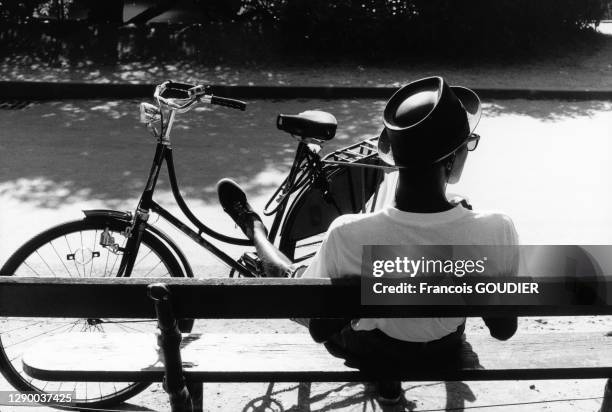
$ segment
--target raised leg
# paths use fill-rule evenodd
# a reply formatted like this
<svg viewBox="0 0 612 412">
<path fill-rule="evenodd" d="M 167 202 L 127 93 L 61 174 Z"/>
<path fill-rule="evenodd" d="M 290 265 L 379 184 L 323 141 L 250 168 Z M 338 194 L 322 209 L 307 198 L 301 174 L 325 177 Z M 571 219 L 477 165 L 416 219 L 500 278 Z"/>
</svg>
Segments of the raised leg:
<svg viewBox="0 0 612 412">
<path fill-rule="evenodd" d="M 267 230 L 260 217 L 252 208 L 248 202 L 246 195 L 238 184 L 229 179 L 223 179 L 217 183 L 217 190 L 220 202 L 224 210 L 237 224 L 249 239 L 253 241 L 267 277 L 291 277 L 295 271 L 291 260 L 269 241 Z"/>
</svg>

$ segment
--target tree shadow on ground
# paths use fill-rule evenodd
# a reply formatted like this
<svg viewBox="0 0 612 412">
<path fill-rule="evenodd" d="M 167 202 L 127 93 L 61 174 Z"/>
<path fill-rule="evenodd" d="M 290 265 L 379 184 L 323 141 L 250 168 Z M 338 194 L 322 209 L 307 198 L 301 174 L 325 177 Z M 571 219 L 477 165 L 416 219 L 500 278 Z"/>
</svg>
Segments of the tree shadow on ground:
<svg viewBox="0 0 612 412">
<path fill-rule="evenodd" d="M 612 108 L 612 102 L 606 101 L 572 101 L 515 99 L 511 100 L 484 102 L 483 107 L 483 116 L 496 117 L 507 115 L 513 115 L 526 116 L 547 122 L 552 122 L 561 121 L 570 118 L 587 117 L 591 117 L 599 112 L 610 111 Z"/>
<path fill-rule="evenodd" d="M 0 193 L 47 208 L 53 208 L 84 199 L 98 199 L 111 204 L 138 196 L 144 187 L 154 153 L 155 141 L 138 121 L 138 101 L 66 101 L 40 104 L 25 110 L 0 112 L 0 124 L 3 130 L 3 137 L 0 143 Z M 301 100 L 287 101 L 251 101 L 245 113 L 222 108 L 201 107 L 179 117 L 173 130 L 172 138 L 176 169 L 181 189 L 186 197 L 216 202 L 215 184 L 220 178 L 231 177 L 244 184 L 249 195 L 270 194 L 290 167 L 297 144 L 289 135 L 276 129 L 276 116 L 279 112 L 294 113 L 315 108 L 333 112 L 341 125 L 336 137 L 324 151 L 331 150 L 370 136 L 378 130 L 383 102 Z M 170 190 L 163 176 L 158 187 L 162 190 Z"/>
<path fill-rule="evenodd" d="M 0 110 L 0 125 L 3 137 L 0 141 L 0 194 L 44 208 L 55 208 L 85 200 L 99 200 L 109 207 L 115 207 L 123 201 L 138 197 L 143 190 L 154 152 L 154 140 L 138 121 L 138 101 L 61 101 L 38 104 L 24 110 Z M 276 129 L 275 120 L 278 112 L 295 113 L 309 109 L 328 110 L 338 118 L 337 137 L 323 148 L 325 153 L 378 134 L 382 127 L 381 115 L 385 102 L 378 100 L 299 100 L 251 101 L 245 113 L 222 108 L 201 107 L 179 117 L 173 131 L 173 146 L 176 169 L 181 189 L 187 199 L 196 199 L 208 203 L 216 203 L 215 184 L 222 177 L 231 177 L 243 185 L 249 196 L 267 195 L 272 193 L 289 169 L 297 143 L 287 134 Z M 583 116 L 589 117 L 598 112 L 611 110 L 612 103 L 513 100 L 485 102 L 483 117 L 498 117 L 512 114 L 552 122 Z M 158 189 L 169 191 L 163 171 Z"/>
</svg>

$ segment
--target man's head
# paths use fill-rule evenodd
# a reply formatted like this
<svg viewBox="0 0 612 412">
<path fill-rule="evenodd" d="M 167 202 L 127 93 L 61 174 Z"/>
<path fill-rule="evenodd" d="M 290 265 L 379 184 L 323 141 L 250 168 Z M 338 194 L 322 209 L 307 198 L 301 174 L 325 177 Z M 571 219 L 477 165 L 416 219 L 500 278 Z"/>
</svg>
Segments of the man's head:
<svg viewBox="0 0 612 412">
<path fill-rule="evenodd" d="M 404 170 L 403 175 L 412 170 L 416 178 L 419 175 L 433 175 L 443 177 L 445 183 L 456 183 L 459 179 L 469 150 L 473 150 L 478 142 L 477 136 L 472 133 L 480 117 L 480 102 L 476 94 L 469 89 L 461 87 L 451 87 L 440 77 L 430 77 L 413 82 L 399 89 L 391 98 L 385 108 L 383 118 L 385 128 L 380 137 L 378 147 L 380 156 L 385 162 Z"/>
</svg>

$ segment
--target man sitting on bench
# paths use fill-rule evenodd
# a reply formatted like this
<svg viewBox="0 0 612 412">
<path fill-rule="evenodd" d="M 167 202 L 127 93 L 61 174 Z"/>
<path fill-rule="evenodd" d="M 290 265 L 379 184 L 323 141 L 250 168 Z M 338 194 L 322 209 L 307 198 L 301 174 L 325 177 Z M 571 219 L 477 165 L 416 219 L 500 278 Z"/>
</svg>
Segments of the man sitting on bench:
<svg viewBox="0 0 612 412">
<path fill-rule="evenodd" d="M 378 141 L 379 156 L 387 163 L 399 168 L 399 175 L 393 203 L 374 213 L 342 215 L 332 223 L 319 250 L 308 267 L 295 267 L 290 260 L 268 241 L 266 229 L 260 218 L 251 208 L 244 193 L 236 183 L 226 178 L 219 182 L 217 188 L 221 205 L 253 242 L 268 276 L 337 277 L 361 274 L 362 245 L 515 245 L 519 242 L 511 219 L 502 214 L 475 212 L 465 205 L 450 203 L 446 196 L 446 183 L 456 183 L 460 178 L 468 152 L 476 148 L 480 137 L 472 133 L 480 117 L 480 100 L 472 90 L 461 87 L 450 87 L 441 77 L 432 77 L 413 82 L 397 91 L 386 105 L 383 118 L 385 127 Z M 454 350 L 461 346 L 466 318 L 376 319 L 368 318 L 339 323 L 315 321 L 310 322 L 310 330 L 315 340 L 323 341 L 330 354 L 347 359 L 347 365 L 363 368 L 375 365 L 383 368 L 400 364 L 410 364 L 410 360 L 439 359 L 445 355 L 452 356 Z M 516 332 L 517 322 L 515 318 L 483 319 L 493 337 L 504 340 L 509 338 Z M 397 402 L 402 395 L 400 382 L 387 382 L 378 386 L 379 401 Z M 502 269 L 507 274 L 515 274 L 518 266 L 517 255 L 506 260 Z"/>
</svg>

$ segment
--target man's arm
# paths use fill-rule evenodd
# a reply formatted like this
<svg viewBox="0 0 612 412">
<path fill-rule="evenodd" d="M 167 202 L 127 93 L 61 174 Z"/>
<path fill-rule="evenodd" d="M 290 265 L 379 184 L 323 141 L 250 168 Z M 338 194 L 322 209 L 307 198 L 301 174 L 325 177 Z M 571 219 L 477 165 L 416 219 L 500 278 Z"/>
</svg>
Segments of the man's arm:
<svg viewBox="0 0 612 412">
<path fill-rule="evenodd" d="M 511 219 L 507 216 L 503 216 L 503 222 L 504 238 L 502 244 L 506 245 L 503 250 L 503 260 L 505 263 L 505 275 L 515 276 L 518 274 L 520 257 L 519 256 L 519 250 L 518 246 L 519 242 L 518 235 Z M 508 340 L 516 333 L 518 325 L 518 319 L 515 315 L 514 317 L 483 317 L 483 321 L 488 328 L 492 337 L 499 340 Z"/>
</svg>

